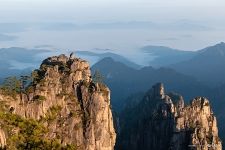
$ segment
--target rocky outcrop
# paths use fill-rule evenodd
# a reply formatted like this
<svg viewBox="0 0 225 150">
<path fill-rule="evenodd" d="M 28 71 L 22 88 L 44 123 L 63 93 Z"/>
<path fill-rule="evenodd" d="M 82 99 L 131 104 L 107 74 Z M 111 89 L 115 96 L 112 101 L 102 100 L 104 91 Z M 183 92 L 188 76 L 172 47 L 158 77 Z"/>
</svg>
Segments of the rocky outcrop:
<svg viewBox="0 0 225 150">
<path fill-rule="evenodd" d="M 192 100 L 189 105 L 185 106 L 182 96 L 173 93 L 165 94 L 163 84 L 159 83 L 159 84 L 154 85 L 150 91 L 148 91 L 143 99 L 136 107 L 131 110 L 129 109 L 125 109 L 120 116 L 120 130 L 117 141 L 116 149 L 131 150 L 144 150 L 148 149 L 155 150 L 189 150 L 193 149 L 198 150 L 221 150 L 222 146 L 221 141 L 218 136 L 218 132 L 216 118 L 213 113 L 210 106 L 209 102 L 206 98 L 202 97 L 198 97 Z"/>
<path fill-rule="evenodd" d="M 181 109 L 175 116 L 175 127 L 174 132 L 171 143 L 171 148 L 177 150 L 181 149 L 185 149 L 187 143 L 189 148 L 194 148 L 200 150 L 216 149 L 218 150 L 222 149 L 221 141 L 220 140 L 218 136 L 218 131 L 216 118 L 213 113 L 210 106 L 209 101 L 205 98 L 201 97 L 197 97 L 191 101 L 191 104 L 185 107 L 181 108 Z"/>
<path fill-rule="evenodd" d="M 80 59 L 71 57 L 69 58 L 64 55 L 57 56 L 51 57 L 43 61 L 39 69 L 34 71 L 32 75 L 32 82 L 27 88 L 21 89 L 20 93 L 14 96 L 8 95 L 1 91 L 0 97 L 0 101 L 5 103 L 9 112 L 18 115 L 24 118 L 28 118 L 36 120 L 41 123 L 48 129 L 44 136 L 49 139 L 56 139 L 63 145 L 72 144 L 76 146 L 76 149 L 87 150 L 110 150 L 114 149 L 116 135 L 114 130 L 112 114 L 110 106 L 110 91 L 104 84 L 95 82 L 92 81 L 90 69 L 88 62 Z M 7 139 L 11 136 L 4 127 L 1 126 L 0 131 L 0 146 L 7 146 Z"/>
</svg>

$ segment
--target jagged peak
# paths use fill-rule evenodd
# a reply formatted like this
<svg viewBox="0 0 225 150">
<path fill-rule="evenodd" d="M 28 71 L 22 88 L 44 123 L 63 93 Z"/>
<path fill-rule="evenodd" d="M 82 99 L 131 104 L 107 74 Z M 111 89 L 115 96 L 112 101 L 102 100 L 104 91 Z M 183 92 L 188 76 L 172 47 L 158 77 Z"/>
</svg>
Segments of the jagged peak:
<svg viewBox="0 0 225 150">
<path fill-rule="evenodd" d="M 202 108 L 204 106 L 210 106 L 209 100 L 207 98 L 203 97 L 198 97 L 194 98 L 191 102 L 191 106 L 198 106 Z"/>
<path fill-rule="evenodd" d="M 68 64 L 68 62 L 76 62 L 74 61 L 88 62 L 79 58 L 76 58 L 72 52 L 69 57 L 64 54 L 59 54 L 61 55 L 49 57 L 42 62 L 42 66 L 43 64 L 47 65 L 51 65 L 54 66 L 60 64 L 60 63 L 64 64 Z"/>
<path fill-rule="evenodd" d="M 127 130 L 123 131 L 123 128 L 121 134 L 122 135 L 130 136 L 127 140 L 120 139 L 121 143 L 117 144 L 122 148 L 119 149 L 128 149 L 132 150 L 141 149 L 157 149 L 161 150 L 168 149 L 174 149 L 178 150 L 183 149 L 190 149 L 190 146 L 196 147 L 197 150 L 204 149 L 208 149 L 207 147 L 210 145 L 214 145 L 216 150 L 222 150 L 222 146 L 221 141 L 218 136 L 218 131 L 216 118 L 210 106 L 208 98 L 202 97 L 197 97 L 191 101 L 189 105 L 184 106 L 184 102 L 181 95 L 172 93 L 164 94 L 164 87 L 162 83 L 156 83 L 152 88 L 147 94 L 142 101 L 135 111 L 135 114 L 131 113 L 132 117 L 128 112 L 128 117 L 122 122 L 125 122 L 123 127 L 132 126 Z M 130 118 L 133 118 L 132 122 L 130 122 Z M 164 98 L 158 97 L 164 95 Z M 136 114 L 139 115 L 133 119 Z M 127 142 L 130 145 L 126 145 Z M 136 139 L 137 141 L 133 140 Z M 161 140 L 154 140 L 159 139 Z"/>
<path fill-rule="evenodd" d="M 40 68 L 35 70 L 32 74 L 36 75 L 34 79 L 35 83 L 39 83 L 42 79 L 53 80 L 58 80 L 59 77 L 63 83 L 64 80 L 68 80 L 71 84 L 74 83 L 81 81 L 90 82 L 92 81 L 91 74 L 90 66 L 88 62 L 79 58 L 74 57 L 72 52 L 69 57 L 64 54 L 57 56 L 50 57 L 44 60 L 41 65 Z"/>
<path fill-rule="evenodd" d="M 66 67 L 71 70 L 73 71 L 78 69 L 81 70 L 82 70 L 83 67 L 84 69 L 88 67 L 88 69 L 90 65 L 89 64 L 86 60 L 83 60 L 79 58 L 74 57 L 72 52 L 68 58 L 65 54 L 62 54 L 58 56 L 53 56 L 46 59 L 42 62 L 40 69 L 42 69 L 46 67 L 46 66 L 49 67 L 56 67 L 54 66 L 62 67 L 62 66 Z"/>
<path fill-rule="evenodd" d="M 163 83 L 156 83 L 156 84 L 152 86 L 152 93 L 154 97 L 159 97 L 163 98 L 165 95 L 164 87 Z"/>
<path fill-rule="evenodd" d="M 177 108 L 184 108 L 184 101 L 183 96 L 180 95 L 180 94 L 172 92 L 171 92 L 167 94 L 172 100 L 172 101 Z"/>
</svg>

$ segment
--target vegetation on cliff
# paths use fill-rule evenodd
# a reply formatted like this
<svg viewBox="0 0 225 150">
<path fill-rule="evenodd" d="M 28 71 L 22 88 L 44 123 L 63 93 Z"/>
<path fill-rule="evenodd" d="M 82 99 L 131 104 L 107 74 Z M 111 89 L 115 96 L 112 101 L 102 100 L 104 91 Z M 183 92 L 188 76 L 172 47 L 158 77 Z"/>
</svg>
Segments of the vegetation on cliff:
<svg viewBox="0 0 225 150">
<path fill-rule="evenodd" d="M 25 118 L 11 112 L 10 108 L 6 107 L 8 106 L 2 102 L 1 101 L 0 110 L 0 118 L 1 129 L 4 130 L 8 137 L 7 140 L 7 144 L 6 146 L 1 148 L 2 149 L 8 149 L 12 150 L 16 149 L 21 150 L 25 150 L 23 149 L 29 150 L 33 149 L 40 150 L 44 150 L 42 149 L 49 150 L 75 150 L 76 146 L 71 144 L 63 145 L 60 141 L 59 139 L 55 138 L 53 139 L 46 137 L 46 132 L 48 132 L 48 130 L 44 125 L 44 123 L 40 120 L 36 120 L 28 118 Z"/>
</svg>

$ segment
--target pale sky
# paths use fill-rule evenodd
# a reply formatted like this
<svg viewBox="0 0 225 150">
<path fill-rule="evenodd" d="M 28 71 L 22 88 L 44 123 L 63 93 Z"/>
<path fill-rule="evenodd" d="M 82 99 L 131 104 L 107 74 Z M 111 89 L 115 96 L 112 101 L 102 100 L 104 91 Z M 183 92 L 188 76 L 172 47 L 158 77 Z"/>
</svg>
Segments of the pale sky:
<svg viewBox="0 0 225 150">
<path fill-rule="evenodd" d="M 88 50 L 97 48 L 104 49 L 113 49 L 120 53 L 123 52 L 127 54 L 127 51 L 138 51 L 142 46 L 151 45 L 155 45 L 166 46 L 183 50 L 198 50 L 208 46 L 213 45 L 225 40 L 225 0 L 0 0 L 0 48 L 16 46 L 21 47 L 34 47 L 40 45 L 48 45 L 60 49 L 70 49 Z M 72 23 L 84 26 L 88 24 L 90 28 L 86 28 L 81 30 L 77 29 L 62 30 L 61 25 L 51 25 L 44 29 L 39 27 L 40 23 L 66 23 Z M 142 28 L 143 26 L 136 28 L 130 28 L 126 29 L 126 25 L 135 21 L 146 26 L 145 22 L 151 22 L 155 23 L 152 28 Z M 21 32 L 8 32 L 17 30 L 19 25 L 11 25 L 9 29 L 7 24 L 1 24 L 6 22 L 21 23 L 34 23 L 25 30 L 18 30 Z M 123 28 L 100 28 L 96 29 L 91 28 L 96 23 L 109 23 L 108 27 L 112 24 L 120 24 Z M 125 21 L 125 28 L 123 25 Z"/>
<path fill-rule="evenodd" d="M 1 22 L 8 21 L 29 21 L 33 22 L 38 21 L 71 21 L 84 23 L 89 22 L 121 21 L 129 21 L 133 20 L 144 21 L 156 21 L 179 20 L 185 19 L 192 20 L 201 22 L 224 22 L 225 16 L 225 0 L 0 0 L 0 14 Z"/>
</svg>

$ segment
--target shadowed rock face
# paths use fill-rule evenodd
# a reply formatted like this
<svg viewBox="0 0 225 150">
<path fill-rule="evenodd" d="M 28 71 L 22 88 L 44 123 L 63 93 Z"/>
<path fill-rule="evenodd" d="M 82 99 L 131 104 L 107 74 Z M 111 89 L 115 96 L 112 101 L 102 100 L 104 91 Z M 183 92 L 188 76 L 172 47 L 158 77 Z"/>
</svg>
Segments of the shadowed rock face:
<svg viewBox="0 0 225 150">
<path fill-rule="evenodd" d="M 129 108 L 123 111 L 120 116 L 120 130 L 118 134 L 116 149 L 131 150 L 144 150 L 148 149 L 155 150 L 190 150 L 188 149 L 205 150 L 212 149 L 221 150 L 222 146 L 221 142 L 218 136 L 218 132 L 216 118 L 213 113 L 210 106 L 209 102 L 206 98 L 202 97 L 198 97 L 192 100 L 189 105 L 185 106 L 182 96 L 173 93 L 165 94 L 163 85 L 160 83 L 153 86 L 151 90 L 148 91 L 143 99 L 136 107 L 131 110 Z"/>
<path fill-rule="evenodd" d="M 7 95 L 0 91 L 0 101 L 6 103 L 8 111 L 10 108 L 13 113 L 25 118 L 32 118 L 43 123 L 43 124 L 48 130 L 44 136 L 50 139 L 54 139 L 57 138 L 63 145 L 72 144 L 76 145 L 77 149 L 94 150 L 112 150 L 114 147 L 116 136 L 113 124 L 113 120 L 110 105 L 110 90 L 103 84 L 92 82 L 90 68 L 88 62 L 80 59 L 71 57 L 69 58 L 64 55 L 59 55 L 48 58 L 44 60 L 39 69 L 33 72 L 34 75 L 32 84 L 22 93 L 18 94 L 13 98 L 11 95 Z M 7 146 L 7 140 L 10 136 L 5 129 L 0 127 L 0 146 Z"/>
</svg>

